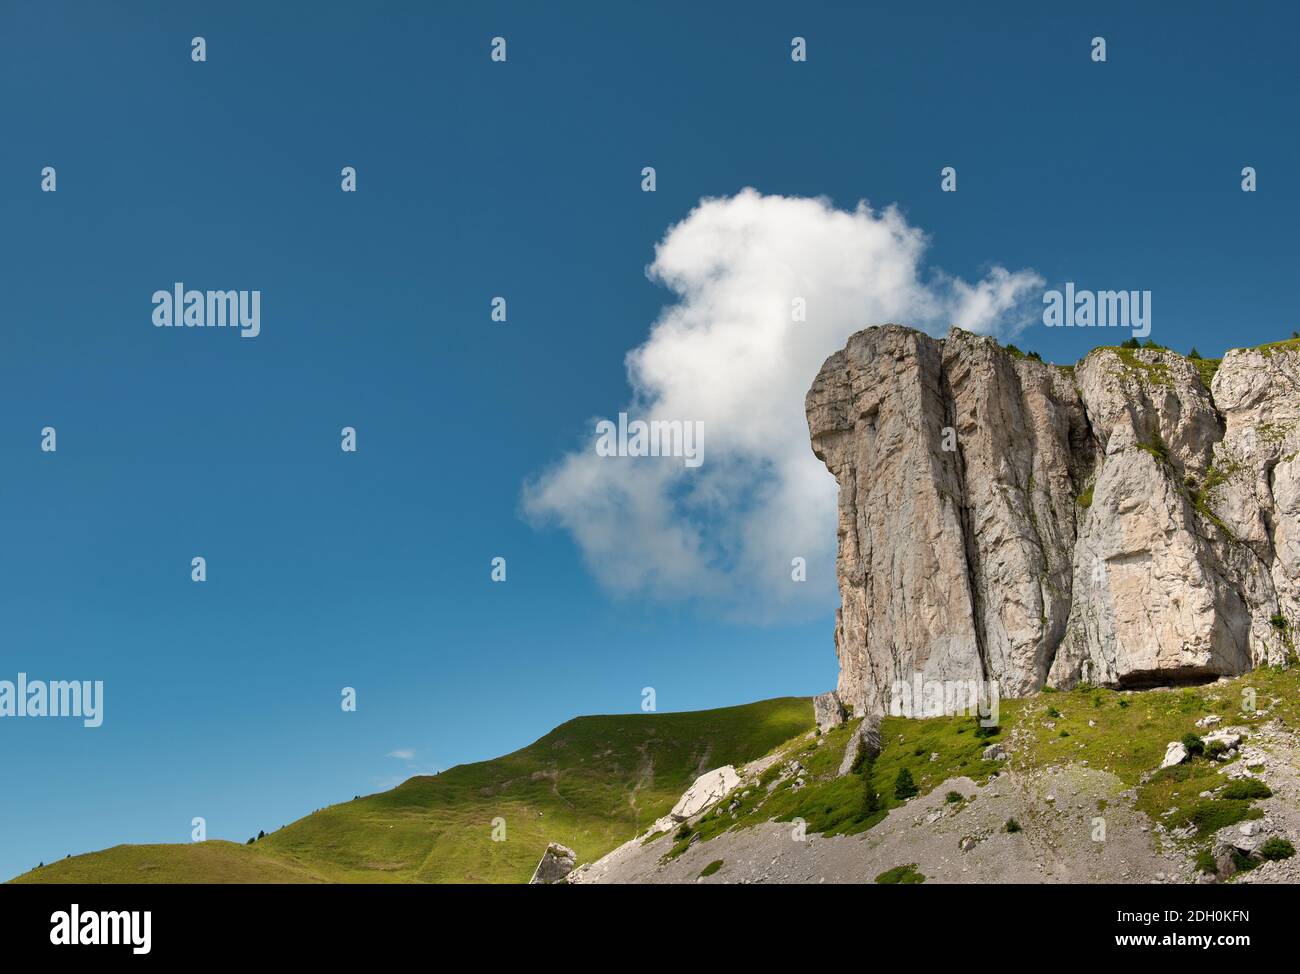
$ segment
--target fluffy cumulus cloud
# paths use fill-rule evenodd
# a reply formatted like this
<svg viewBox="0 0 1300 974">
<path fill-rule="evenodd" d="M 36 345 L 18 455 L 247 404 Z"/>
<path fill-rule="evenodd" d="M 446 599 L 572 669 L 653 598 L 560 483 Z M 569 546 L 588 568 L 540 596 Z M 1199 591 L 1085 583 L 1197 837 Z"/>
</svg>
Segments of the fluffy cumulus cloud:
<svg viewBox="0 0 1300 974">
<path fill-rule="evenodd" d="M 893 207 L 874 212 L 865 202 L 847 211 L 824 199 L 771 196 L 747 189 L 732 197 L 704 200 L 660 241 L 647 274 L 676 295 L 651 328 L 646 341 L 626 355 L 631 401 L 600 416 L 703 423 L 703 464 L 692 469 L 679 458 L 602 456 L 596 450 L 595 418 L 579 447 L 524 485 L 523 509 L 535 523 L 556 523 L 572 535 L 594 575 L 611 591 L 667 598 L 703 598 L 755 618 L 770 619 L 827 607 L 834 601 L 835 482 L 811 452 L 803 407 L 805 394 L 823 362 L 857 329 L 895 321 L 942 334 L 953 324 L 978 333 L 1014 333 L 1034 313 L 1044 280 L 1035 273 L 994 267 L 975 284 L 923 267 L 927 238 Z M 806 559 L 807 582 L 792 582 L 792 558 Z M 796 320 L 795 299 L 805 302 L 805 320 Z"/>
</svg>

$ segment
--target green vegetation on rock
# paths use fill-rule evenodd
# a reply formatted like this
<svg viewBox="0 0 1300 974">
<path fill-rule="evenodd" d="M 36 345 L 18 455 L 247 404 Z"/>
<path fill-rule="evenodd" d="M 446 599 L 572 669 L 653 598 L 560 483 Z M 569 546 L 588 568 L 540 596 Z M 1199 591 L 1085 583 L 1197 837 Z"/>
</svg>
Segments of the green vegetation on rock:
<svg viewBox="0 0 1300 974">
<path fill-rule="evenodd" d="M 1287 839 L 1274 836 L 1264 842 L 1259 851 L 1260 856 L 1265 860 L 1279 860 L 1293 857 L 1295 853 L 1294 845 Z"/>
<path fill-rule="evenodd" d="M 918 871 L 915 863 L 911 863 L 894 867 L 878 875 L 875 879 L 876 884 L 917 884 L 924 883 L 926 877 Z"/>
</svg>

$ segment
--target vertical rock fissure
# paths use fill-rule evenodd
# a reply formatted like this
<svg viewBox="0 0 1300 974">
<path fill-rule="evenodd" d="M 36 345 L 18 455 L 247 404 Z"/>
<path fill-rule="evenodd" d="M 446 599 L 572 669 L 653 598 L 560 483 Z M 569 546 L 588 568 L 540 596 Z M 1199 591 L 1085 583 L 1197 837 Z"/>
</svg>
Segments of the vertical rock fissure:
<svg viewBox="0 0 1300 974">
<path fill-rule="evenodd" d="M 967 483 L 965 454 L 959 437 L 955 439 L 955 467 L 958 495 L 955 500 L 958 510 L 958 521 L 962 536 L 962 546 L 966 569 L 965 573 L 972 613 L 972 628 L 982 679 L 987 683 L 991 678 L 991 669 L 987 647 L 987 634 L 985 630 L 985 599 L 982 591 L 979 553 L 972 521 Z M 940 355 L 940 381 L 945 413 L 945 425 L 955 430 L 957 426 L 956 397 L 951 386 L 948 368 Z"/>
</svg>

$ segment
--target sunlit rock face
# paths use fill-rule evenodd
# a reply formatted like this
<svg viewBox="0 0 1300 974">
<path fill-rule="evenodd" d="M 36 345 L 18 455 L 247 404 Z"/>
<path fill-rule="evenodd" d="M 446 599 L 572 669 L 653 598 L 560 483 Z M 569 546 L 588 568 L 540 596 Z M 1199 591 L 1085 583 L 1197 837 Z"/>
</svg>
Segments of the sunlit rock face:
<svg viewBox="0 0 1300 974">
<path fill-rule="evenodd" d="M 1300 605 L 1300 348 L 1229 352 L 1207 389 L 1211 368 L 1167 350 L 1098 348 L 1075 367 L 1052 366 L 956 328 L 943 340 L 894 324 L 859 331 L 822 366 L 805 401 L 813 449 L 838 481 L 839 607 L 834 637 L 841 668 L 837 696 L 856 714 L 885 711 L 898 681 L 994 680 L 1003 697 L 1086 681 L 1119 687 L 1205 680 L 1287 658 Z"/>
</svg>

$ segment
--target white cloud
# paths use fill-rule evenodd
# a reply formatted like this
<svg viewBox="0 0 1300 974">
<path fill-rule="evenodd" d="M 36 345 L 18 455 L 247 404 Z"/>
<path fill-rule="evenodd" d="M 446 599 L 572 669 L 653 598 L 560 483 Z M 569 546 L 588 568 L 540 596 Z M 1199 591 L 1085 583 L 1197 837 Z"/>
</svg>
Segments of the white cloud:
<svg viewBox="0 0 1300 974">
<path fill-rule="evenodd" d="M 388 753 L 386 757 L 404 760 L 411 760 L 414 758 L 415 754 L 414 750 L 410 749 L 399 749 Z"/>
<path fill-rule="evenodd" d="M 855 330 L 893 321 L 944 334 L 952 323 L 972 331 L 1015 333 L 1036 310 L 1026 299 L 1044 284 L 1037 273 L 994 267 L 975 284 L 921 268 L 928 240 L 893 207 L 874 212 L 864 201 L 851 211 L 836 208 L 829 200 L 764 195 L 747 188 L 733 197 L 703 200 L 683 221 L 669 229 L 646 273 L 678 296 L 656 320 L 646 341 L 626 355 L 632 401 L 623 408 L 632 419 L 699 420 L 704 424 L 704 465 L 687 470 L 680 459 L 599 457 L 594 450 L 596 418 L 616 418 L 617 403 L 591 420 L 581 446 L 524 486 L 523 509 L 536 523 L 555 522 L 573 534 L 590 568 L 608 590 L 666 598 L 703 597 L 751 615 L 770 618 L 834 604 L 835 483 L 810 450 L 803 397 L 821 365 Z M 791 558 L 807 559 L 808 582 L 791 582 Z M 791 320 L 794 298 L 806 301 L 806 321 Z"/>
</svg>

